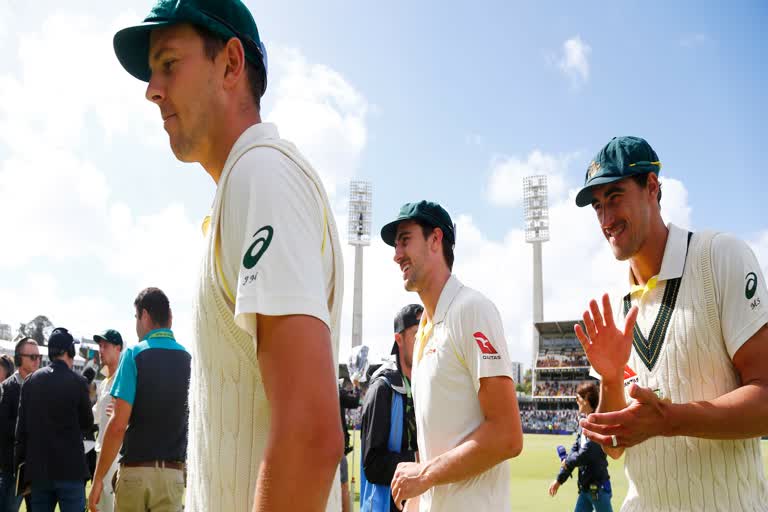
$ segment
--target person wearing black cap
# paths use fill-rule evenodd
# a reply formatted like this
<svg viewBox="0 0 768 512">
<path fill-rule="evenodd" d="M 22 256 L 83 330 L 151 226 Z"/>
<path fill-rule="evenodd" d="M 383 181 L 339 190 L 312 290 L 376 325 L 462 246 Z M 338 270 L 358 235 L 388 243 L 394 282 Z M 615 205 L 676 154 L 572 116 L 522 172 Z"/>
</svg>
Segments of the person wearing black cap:
<svg viewBox="0 0 768 512">
<path fill-rule="evenodd" d="M 473 510 L 509 510 L 511 506 L 509 464 L 505 461 L 521 453 L 523 442 L 522 429 L 511 365 L 500 314 L 493 303 L 480 293 L 464 285 L 452 274 L 456 230 L 448 212 L 435 202 L 422 201 L 403 205 L 396 219 L 381 228 L 382 241 L 395 248 L 394 260 L 400 268 L 406 290 L 417 292 L 425 308 L 416 337 L 413 360 L 412 385 L 420 462 L 402 462 L 397 467 L 390 487 L 394 500 L 399 508 L 403 501 L 418 498 L 421 512 L 447 512 Z"/>
<path fill-rule="evenodd" d="M 101 362 L 103 366 L 102 373 L 106 373 L 106 378 L 100 381 L 97 391 L 97 400 L 93 408 L 95 421 L 99 428 L 98 436 L 96 440 L 95 451 L 98 457 L 101 452 L 104 436 L 110 415 L 114 409 L 113 400 L 110 392 L 118 366 L 123 347 L 122 335 L 115 329 L 107 329 L 102 333 L 94 335 L 93 339 L 98 343 Z M 118 468 L 117 460 L 115 460 L 110 467 L 102 481 L 104 486 L 98 506 L 99 512 L 111 512 L 114 508 L 114 490 L 112 486 L 112 480 Z"/>
<path fill-rule="evenodd" d="M 416 429 L 410 383 L 414 338 L 423 310 L 420 304 L 411 304 L 402 308 L 394 318 L 394 341 L 391 353 L 395 356 L 394 360 L 386 362 L 374 373 L 364 399 L 361 426 L 362 451 L 360 505 L 361 512 L 385 512 L 398 510 L 391 496 L 390 485 L 398 464 L 402 462 L 414 462 L 417 449 Z"/>
<path fill-rule="evenodd" d="M 142 24 L 118 31 L 113 41 L 118 60 L 131 75 L 147 83 L 146 98 L 157 105 L 174 155 L 183 162 L 199 162 L 217 185 L 211 215 L 205 225 L 207 247 L 198 284 L 193 342 L 196 355 L 190 388 L 190 429 L 186 507 L 194 511 L 227 510 L 246 512 L 254 510 L 338 510 L 340 498 L 338 468 L 343 452 L 336 379 L 343 276 L 342 250 L 331 205 L 319 176 L 294 144 L 281 139 L 276 126 L 261 121 L 260 102 L 267 85 L 267 54 L 251 12 L 240 0 L 159 0 Z M 299 394 L 286 400 L 285 390 L 294 390 Z M 295 481 L 302 482 L 302 493 L 295 493 Z"/>
<path fill-rule="evenodd" d="M 72 370 L 76 353 L 74 337 L 64 328 L 60 327 L 53 330 L 48 340 L 49 366 L 38 370 L 28 377 L 21 389 L 16 436 L 15 460 L 17 465 L 24 463 L 24 482 L 31 484 L 31 510 L 53 510 L 57 502 L 61 512 L 83 512 L 85 505 L 85 481 L 90 477 L 83 446 L 83 433 L 93 427 L 93 419 L 86 380 Z"/>
<path fill-rule="evenodd" d="M 760 436 L 768 433 L 768 290 L 759 263 L 746 243 L 726 234 L 703 231 L 694 233 L 664 222 L 661 213 L 660 159 L 646 140 L 634 136 L 615 137 L 597 153 L 586 171 L 584 186 L 576 196 L 577 207 L 592 205 L 601 231 L 617 260 L 629 262 L 628 282 L 622 287 L 624 296 L 613 306 L 607 293 L 602 296 L 602 307 L 593 299 L 583 315 L 585 329 L 578 325 L 574 328 L 597 377 L 601 378 L 599 410 L 579 422 L 583 433 L 615 458 L 623 453 L 630 489 L 621 511 L 766 510 L 768 489 L 760 453 Z"/>
<path fill-rule="evenodd" d="M 16 342 L 14 354 L 14 362 L 17 368 L 15 372 L 2 383 L 2 398 L 0 402 L 0 512 L 18 512 L 22 497 L 15 494 L 16 482 L 16 472 L 14 462 L 15 433 L 21 388 L 26 378 L 39 369 L 42 357 L 39 352 L 38 342 L 29 337 L 25 337 Z M 27 494 L 26 501 L 28 511 L 30 508 L 29 497 Z"/>
</svg>

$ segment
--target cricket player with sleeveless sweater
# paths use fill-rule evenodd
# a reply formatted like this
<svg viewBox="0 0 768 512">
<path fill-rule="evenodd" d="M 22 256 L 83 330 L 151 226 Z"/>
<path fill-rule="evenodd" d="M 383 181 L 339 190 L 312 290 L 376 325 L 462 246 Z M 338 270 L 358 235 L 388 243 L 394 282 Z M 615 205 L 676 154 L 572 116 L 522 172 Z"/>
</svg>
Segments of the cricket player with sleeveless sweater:
<svg viewBox="0 0 768 512">
<path fill-rule="evenodd" d="M 523 442 L 522 428 L 505 336 L 500 315 L 493 303 L 480 293 L 464 285 L 451 273 L 454 259 L 455 229 L 448 213 L 437 203 L 422 201 L 403 205 L 396 219 L 383 227 L 381 233 L 382 240 L 395 248 L 394 261 L 400 266 L 406 290 L 418 292 L 424 308 L 415 341 L 411 384 L 416 418 L 419 462 L 398 463 L 390 489 L 396 505 L 402 507 L 404 501 L 417 498 L 420 512 L 509 511 L 511 506 L 509 465 L 507 460 L 521 453 Z M 407 510 L 416 510 L 408 502 Z"/>
<path fill-rule="evenodd" d="M 336 381 L 339 323 L 343 290 L 341 248 L 332 211 L 320 177 L 293 144 L 281 139 L 275 126 L 261 121 L 260 100 L 267 86 L 267 55 L 251 13 L 240 0 L 159 0 L 142 24 L 119 31 L 114 38 L 114 49 L 123 67 L 135 77 L 148 83 L 145 97 L 158 106 L 175 156 L 183 162 L 199 162 L 217 185 L 207 232 L 194 316 L 194 343 L 190 397 L 188 476 L 185 510 L 192 512 L 232 511 L 243 512 L 298 510 L 319 512 L 340 510 L 338 465 L 344 451 Z"/>
<path fill-rule="evenodd" d="M 598 410 L 580 422 L 585 436 L 599 443 L 614 459 L 624 453 L 629 489 L 621 512 L 702 511 L 768 511 L 768 489 L 761 456 L 760 436 L 768 434 L 768 291 L 757 258 L 745 243 L 725 233 L 691 232 L 671 224 L 665 225 L 660 212 L 661 186 L 658 177 L 662 166 L 656 153 L 646 141 L 637 137 L 615 137 L 597 154 L 587 170 L 584 188 L 575 196 L 578 207 L 592 205 L 600 227 L 617 260 L 629 262 L 629 287 L 614 306 L 606 293 L 602 298 L 602 307 L 593 299 L 583 317 L 586 330 L 577 325 L 575 331 L 602 386 Z"/>
</svg>

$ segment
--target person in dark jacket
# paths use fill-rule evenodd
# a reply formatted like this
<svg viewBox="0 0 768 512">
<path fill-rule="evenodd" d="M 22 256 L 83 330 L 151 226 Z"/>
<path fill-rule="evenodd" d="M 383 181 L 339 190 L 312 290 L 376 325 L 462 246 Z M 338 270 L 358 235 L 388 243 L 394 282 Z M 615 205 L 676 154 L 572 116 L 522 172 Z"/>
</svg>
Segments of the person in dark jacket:
<svg viewBox="0 0 768 512">
<path fill-rule="evenodd" d="M 342 500 L 342 512 L 352 512 L 351 499 L 349 488 L 347 454 L 353 450 L 350 441 L 349 427 L 346 417 L 346 410 L 351 409 L 357 409 L 360 405 L 360 394 L 358 381 L 353 378 L 352 382 L 353 386 L 353 390 L 347 390 L 342 387 L 339 390 L 341 423 L 344 436 L 344 452 L 340 464 L 340 473 Z"/>
<path fill-rule="evenodd" d="M 37 342 L 33 338 L 25 337 L 17 342 L 14 353 L 14 363 L 18 369 L 0 384 L 2 391 L 2 398 L 0 402 L 0 512 L 18 512 L 22 498 L 15 493 L 16 474 L 14 460 L 15 434 L 21 387 L 27 377 L 39 369 L 41 358 Z M 27 511 L 31 508 L 27 498 Z"/>
<path fill-rule="evenodd" d="M 373 375 L 363 403 L 361 431 L 362 447 L 362 478 L 369 483 L 389 487 L 398 464 L 402 462 L 413 462 L 417 451 L 416 428 L 410 385 L 414 340 L 423 309 L 420 304 L 411 304 L 399 310 L 394 321 L 394 342 L 392 352 L 395 356 L 394 361 L 383 364 Z M 394 399 L 402 400 L 403 405 L 402 424 L 393 426 L 402 432 L 399 451 L 390 450 L 390 435 L 392 427 L 392 404 Z M 361 492 L 361 512 L 383 512 L 399 510 L 388 491 L 384 505 L 380 501 L 368 498 Z"/>
<path fill-rule="evenodd" d="M 61 512 L 82 512 L 85 507 L 85 482 L 89 475 L 83 444 L 83 432 L 93 427 L 93 419 L 86 380 L 72 370 L 75 356 L 75 342 L 71 334 L 64 328 L 55 328 L 48 341 L 50 365 L 38 370 L 28 377 L 21 390 L 16 435 L 15 461 L 17 466 L 24 461 L 24 482 L 31 484 L 32 511 L 53 511 L 57 502 Z"/>
<path fill-rule="evenodd" d="M 15 366 L 13 360 L 6 354 L 2 354 L 0 357 L 0 382 L 4 381 L 13 374 L 15 370 Z M 1 391 L 0 393 L 0 400 L 1 398 Z"/>
<path fill-rule="evenodd" d="M 582 432 L 582 428 L 578 427 L 576 440 L 570 452 L 562 462 L 560 472 L 556 480 L 550 485 L 549 494 L 554 497 L 558 491 L 559 487 L 571 476 L 573 470 L 578 466 L 578 485 L 579 493 L 574 512 L 612 512 L 611 499 L 612 495 L 606 455 L 600 445 L 588 439 Z M 578 386 L 576 398 L 580 415 L 586 416 L 596 410 L 599 400 L 599 391 L 595 382 L 585 382 Z"/>
</svg>

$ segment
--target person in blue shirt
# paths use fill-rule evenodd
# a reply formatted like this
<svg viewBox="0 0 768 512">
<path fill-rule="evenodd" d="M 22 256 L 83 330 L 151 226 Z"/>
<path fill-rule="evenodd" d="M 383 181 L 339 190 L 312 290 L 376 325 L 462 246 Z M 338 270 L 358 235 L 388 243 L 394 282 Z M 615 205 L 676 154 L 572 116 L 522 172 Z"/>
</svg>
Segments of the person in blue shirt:
<svg viewBox="0 0 768 512">
<path fill-rule="evenodd" d="M 606 455 L 600 445 L 588 439 L 582 432 L 582 428 L 578 426 L 576 440 L 570 452 L 562 462 L 560 471 L 556 479 L 549 487 L 549 493 L 553 498 L 557 493 L 559 488 L 571 475 L 574 469 L 578 466 L 578 483 L 579 493 L 574 512 L 612 512 L 611 499 L 612 495 Z M 586 416 L 596 410 L 599 400 L 599 391 L 595 382 L 585 382 L 578 386 L 576 396 L 580 416 Z"/>
<path fill-rule="evenodd" d="M 103 489 L 103 479 L 119 451 L 121 456 L 115 495 L 115 510 L 168 510 L 181 511 L 184 491 L 184 466 L 186 457 L 188 429 L 188 392 L 191 367 L 191 356 L 184 347 L 177 342 L 171 329 L 172 316 L 168 298 L 159 288 L 148 288 L 139 293 L 134 302 L 136 314 L 136 331 L 141 342 L 123 351 L 110 393 L 114 399 L 114 410 L 107 424 L 89 498 L 89 510 L 95 512 Z"/>
</svg>

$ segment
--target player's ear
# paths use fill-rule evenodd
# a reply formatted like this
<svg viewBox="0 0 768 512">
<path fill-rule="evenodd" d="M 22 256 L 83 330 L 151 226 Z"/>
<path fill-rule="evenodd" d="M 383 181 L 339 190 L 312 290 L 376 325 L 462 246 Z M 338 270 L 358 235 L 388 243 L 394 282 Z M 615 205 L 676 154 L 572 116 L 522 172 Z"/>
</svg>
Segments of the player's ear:
<svg viewBox="0 0 768 512">
<path fill-rule="evenodd" d="M 230 86 L 236 83 L 245 73 L 245 63 L 244 48 L 241 41 L 237 38 L 232 37 L 228 40 L 223 51 L 226 60 L 225 77 L 225 84 Z"/>
</svg>

